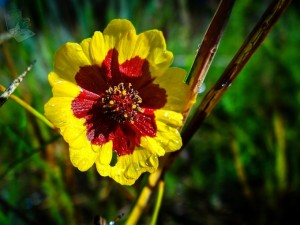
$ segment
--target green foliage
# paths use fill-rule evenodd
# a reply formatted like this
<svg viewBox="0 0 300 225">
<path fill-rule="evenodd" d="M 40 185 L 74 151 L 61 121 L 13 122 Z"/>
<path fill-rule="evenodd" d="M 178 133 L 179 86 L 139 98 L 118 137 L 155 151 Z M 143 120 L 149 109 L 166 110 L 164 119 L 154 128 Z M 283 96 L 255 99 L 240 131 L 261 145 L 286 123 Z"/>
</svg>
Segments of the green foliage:
<svg viewBox="0 0 300 225">
<path fill-rule="evenodd" d="M 300 34 L 298 31 L 299 15 L 296 3 L 294 7 L 290 7 L 255 54 L 219 104 L 165 176 L 166 189 L 158 224 L 292 224 L 299 199 L 300 178 L 298 129 L 300 125 L 299 108 L 300 96 L 299 55 Z M 128 189 L 99 176 L 95 170 L 84 173 L 79 172 L 70 165 L 67 146 L 61 139 L 57 140 L 54 133 L 30 115 L 19 105 L 10 100 L 0 110 L 0 135 L 1 139 L 0 152 L 0 224 L 6 225 L 11 224 L 92 224 L 94 214 L 99 214 L 109 219 L 114 219 L 121 208 L 129 208 L 134 198 L 140 190 L 140 183 Z M 37 34 L 21 43 L 12 39 L 3 44 L 0 53 L 0 83 L 6 85 L 35 59 L 37 63 L 15 93 L 39 111 L 43 113 L 43 106 L 52 94 L 46 76 L 52 69 L 54 55 L 59 46 L 68 41 L 79 41 L 92 35 L 95 30 L 102 30 L 110 19 L 121 17 L 131 19 L 139 32 L 156 28 L 162 30 L 167 38 L 168 49 L 174 52 L 174 65 L 189 70 L 196 52 L 197 47 L 216 8 L 216 0 L 206 4 L 201 1 L 137 1 L 120 0 L 94 2 L 73 0 L 65 2 L 53 1 L 37 1 L 29 5 L 22 1 L 15 0 L 7 3 L 6 8 L 16 6 L 25 16 L 31 19 L 31 29 Z M 257 21 L 269 1 L 237 1 L 218 51 L 205 81 L 206 91 L 214 84 Z M 4 21 L 2 21 L 2 31 L 6 30 Z M 198 98 L 200 102 L 204 94 L 200 94 Z"/>
</svg>

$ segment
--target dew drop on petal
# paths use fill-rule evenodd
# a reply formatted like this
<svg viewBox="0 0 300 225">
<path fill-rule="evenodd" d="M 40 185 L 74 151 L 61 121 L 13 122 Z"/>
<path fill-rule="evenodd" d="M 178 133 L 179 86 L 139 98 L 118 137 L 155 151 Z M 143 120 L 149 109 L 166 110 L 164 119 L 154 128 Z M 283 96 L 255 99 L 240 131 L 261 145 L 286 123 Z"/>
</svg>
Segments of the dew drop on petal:
<svg viewBox="0 0 300 225">
<path fill-rule="evenodd" d="M 148 162 L 147 161 L 143 161 L 143 160 L 139 162 L 139 164 L 141 167 L 145 167 L 144 168 L 149 166 Z"/>
<path fill-rule="evenodd" d="M 140 165 L 137 163 L 134 164 L 134 169 L 137 171 L 141 170 L 140 169 Z"/>
<path fill-rule="evenodd" d="M 91 145 L 92 150 L 95 152 L 99 152 L 99 151 L 101 148 L 101 146 L 97 145 Z"/>
<path fill-rule="evenodd" d="M 158 157 L 156 156 L 151 156 L 147 161 L 148 165 L 153 166 L 157 165 L 158 164 L 157 160 L 158 162 Z"/>
<path fill-rule="evenodd" d="M 80 160 L 78 164 L 78 168 L 81 170 L 85 170 L 86 164 L 87 166 L 87 162 L 84 158 L 83 160 Z"/>
</svg>

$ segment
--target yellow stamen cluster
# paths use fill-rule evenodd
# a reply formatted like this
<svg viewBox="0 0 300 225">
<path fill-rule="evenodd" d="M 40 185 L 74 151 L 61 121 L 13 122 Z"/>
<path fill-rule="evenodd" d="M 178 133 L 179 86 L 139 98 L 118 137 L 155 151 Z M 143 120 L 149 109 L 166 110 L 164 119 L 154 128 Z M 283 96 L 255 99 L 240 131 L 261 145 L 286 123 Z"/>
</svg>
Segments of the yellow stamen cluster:
<svg viewBox="0 0 300 225">
<path fill-rule="evenodd" d="M 134 90 L 131 83 L 120 83 L 116 86 L 110 87 L 106 90 L 105 94 L 102 98 L 102 103 L 103 103 L 102 107 L 107 114 L 116 121 L 120 123 L 130 122 L 133 123 L 135 115 L 139 112 L 143 112 L 139 105 L 142 103 L 142 99 L 139 95 L 138 91 Z"/>
</svg>

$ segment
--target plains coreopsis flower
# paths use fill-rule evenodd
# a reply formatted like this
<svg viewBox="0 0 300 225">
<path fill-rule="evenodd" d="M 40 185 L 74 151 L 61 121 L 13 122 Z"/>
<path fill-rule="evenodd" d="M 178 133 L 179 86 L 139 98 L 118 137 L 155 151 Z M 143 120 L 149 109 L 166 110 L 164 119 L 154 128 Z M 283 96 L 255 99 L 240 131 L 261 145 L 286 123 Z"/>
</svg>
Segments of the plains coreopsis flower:
<svg viewBox="0 0 300 225">
<path fill-rule="evenodd" d="M 173 58 L 172 53 L 166 50 L 165 40 L 161 32 L 157 30 L 151 30 L 137 35 L 133 25 L 127 20 L 116 19 L 111 21 L 103 32 L 95 32 L 92 38 L 88 38 L 79 43 L 67 43 L 59 49 L 55 56 L 54 71 L 49 74 L 49 81 L 53 91 L 53 97 L 45 104 L 45 114 L 54 125 L 59 128 L 61 134 L 69 145 L 71 163 L 81 171 L 87 171 L 95 162 L 98 173 L 103 176 L 109 176 L 121 184 L 132 185 L 143 172 L 154 172 L 158 166 L 158 157 L 181 148 L 182 143 L 178 129 L 182 126 L 182 113 L 189 94 L 189 87 L 183 83 L 185 71 L 178 68 L 169 68 Z"/>
</svg>

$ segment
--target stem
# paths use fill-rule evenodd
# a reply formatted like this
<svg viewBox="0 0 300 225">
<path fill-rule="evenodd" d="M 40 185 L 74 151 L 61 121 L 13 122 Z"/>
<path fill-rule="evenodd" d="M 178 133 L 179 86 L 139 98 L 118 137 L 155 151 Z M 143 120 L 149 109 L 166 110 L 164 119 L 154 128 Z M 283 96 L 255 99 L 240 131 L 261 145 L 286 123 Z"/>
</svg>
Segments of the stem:
<svg viewBox="0 0 300 225">
<path fill-rule="evenodd" d="M 9 97 L 19 104 L 29 112 L 35 116 L 35 117 L 39 119 L 52 129 L 55 129 L 55 126 L 48 120 L 47 120 L 45 116 L 44 116 L 39 112 L 32 107 L 27 103 L 18 97 L 12 94 L 12 95 Z M 0 89 L 1 91 L 5 91 L 5 87 L 0 84 Z"/>
<path fill-rule="evenodd" d="M 156 225 L 158 216 L 162 201 L 164 192 L 165 184 L 164 180 L 161 179 L 158 184 L 158 194 L 155 207 L 154 212 L 150 225 Z"/>
<path fill-rule="evenodd" d="M 282 0 L 280 1 L 273 1 L 266 10 L 252 31 L 248 36 L 241 47 L 223 73 L 217 82 L 214 86 L 206 95 L 200 105 L 195 114 L 191 120 L 188 124 L 187 128 L 183 134 L 183 141 L 184 145 L 189 142 L 191 138 L 211 112 L 224 94 L 240 73 L 240 72 L 263 41 L 291 2 L 291 0 Z"/>
<path fill-rule="evenodd" d="M 275 113 L 273 121 L 274 130 L 276 143 L 275 145 L 276 153 L 276 171 L 278 183 L 278 187 L 279 191 L 283 191 L 286 190 L 287 186 L 287 164 L 286 153 L 285 138 L 285 134 L 284 123 L 282 117 L 277 113 Z"/>
<path fill-rule="evenodd" d="M 195 59 L 193 65 L 189 74 L 185 80 L 186 83 L 190 83 L 191 88 L 193 91 L 191 99 L 195 98 L 208 70 L 214 56 L 223 32 L 225 25 L 226 25 L 234 3 L 234 0 L 222 0 L 210 24 L 204 37 Z M 159 169 L 154 173 L 149 175 L 148 181 L 148 185 L 145 186 L 141 192 L 139 197 L 127 221 L 126 220 L 126 225 L 135 225 L 140 217 L 142 212 L 146 206 L 151 194 L 153 190 L 156 186 L 161 176 L 162 172 L 166 170 L 165 167 L 171 164 L 170 160 L 166 160 L 169 158 L 174 159 L 179 155 L 180 151 L 178 151 L 168 156 L 163 157 L 163 159 L 160 163 Z M 188 105 L 186 110 L 184 114 L 184 123 L 190 111 L 191 105 Z"/>
<path fill-rule="evenodd" d="M 186 130 L 182 133 L 183 145 L 181 149 L 189 142 L 191 138 L 204 121 L 221 98 L 230 85 L 235 79 L 265 38 L 279 18 L 280 18 L 285 10 L 291 2 L 291 0 L 282 0 L 280 1 L 273 1 L 269 6 L 242 46 L 236 54 L 216 84 L 208 93 L 204 98 L 197 111 L 190 122 L 189 122 Z M 168 169 L 174 160 L 179 154 L 180 150 L 176 152 L 172 153 L 168 160 L 165 159 L 163 163 L 160 164 L 158 171 L 150 175 L 148 182 L 151 186 L 147 185 L 144 187 L 125 225 L 135 225 L 139 218 L 143 210 L 146 206 L 153 189 L 159 180 L 162 172 Z M 209 68 L 210 61 L 205 63 L 203 68 Z M 184 116 L 186 118 L 189 112 L 188 108 Z M 201 82 L 200 76 L 197 82 Z M 190 72 L 195 73 L 193 68 Z M 187 82 L 191 77 L 187 77 Z M 193 90 L 197 89 L 195 85 Z M 164 165 L 167 167 L 163 169 Z"/>
<path fill-rule="evenodd" d="M 155 173 L 150 174 L 147 185 L 144 186 L 139 196 L 137 201 L 134 206 L 125 224 L 126 225 L 135 225 L 138 221 L 143 211 L 146 206 L 148 201 L 160 178 L 162 173 L 164 163 L 166 160 L 164 157 L 164 161 L 160 163 L 160 165 L 158 169 Z"/>
<path fill-rule="evenodd" d="M 247 177 L 242 160 L 241 159 L 240 152 L 240 148 L 236 140 L 232 139 L 230 142 L 230 146 L 233 157 L 236 173 L 243 190 L 243 192 L 246 198 L 250 200 L 252 197 L 252 192 L 249 186 Z"/>
<path fill-rule="evenodd" d="M 222 0 L 219 5 L 216 11 L 214 16 L 211 21 L 202 41 L 198 50 L 195 58 L 193 64 L 189 73 L 185 79 L 185 82 L 189 84 L 191 88 L 192 92 L 190 99 L 195 99 L 202 85 L 206 75 L 210 67 L 212 61 L 218 48 L 219 44 L 233 7 L 235 0 Z M 184 114 L 184 122 L 185 122 L 192 106 L 188 105 L 188 108 Z"/>
<path fill-rule="evenodd" d="M 232 10 L 235 0 L 222 0 L 219 5 L 215 14 L 211 21 L 204 37 L 201 44 L 195 59 L 189 74 L 186 78 L 186 82 L 189 83 L 192 90 L 192 96 L 189 98 L 194 99 L 198 94 L 199 89 L 202 85 L 208 70 L 210 66 L 216 52 L 220 41 Z M 183 147 L 178 151 L 174 152 L 170 155 L 169 166 L 176 159 L 181 152 L 183 148 L 188 141 L 190 136 L 190 122 L 189 125 L 184 127 L 182 132 Z M 186 124 L 187 117 L 191 110 L 191 106 L 189 105 L 187 110 L 183 114 L 184 118 L 182 123 Z"/>
</svg>

